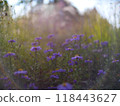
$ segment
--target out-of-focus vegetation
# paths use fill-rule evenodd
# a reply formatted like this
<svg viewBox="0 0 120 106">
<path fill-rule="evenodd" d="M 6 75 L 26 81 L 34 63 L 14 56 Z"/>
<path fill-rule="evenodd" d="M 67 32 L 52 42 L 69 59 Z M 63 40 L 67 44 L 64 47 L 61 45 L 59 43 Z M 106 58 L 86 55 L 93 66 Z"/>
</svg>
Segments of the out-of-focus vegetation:
<svg viewBox="0 0 120 106">
<path fill-rule="evenodd" d="M 120 45 L 119 41 L 120 29 L 114 27 L 99 15 L 95 9 L 88 11 L 83 15 L 78 16 L 76 21 L 68 22 L 72 24 L 69 29 L 69 25 L 63 28 L 58 28 L 51 25 L 53 24 L 48 24 L 47 21 L 43 23 L 36 23 L 36 24 L 32 21 L 34 17 L 34 13 L 28 16 L 24 16 L 13 19 L 10 10 L 11 12 L 12 7 L 8 8 L 8 4 L 6 0 L 2 0 L 0 3 L 0 63 L 0 67 L 1 89 L 60 89 L 55 87 L 64 82 L 63 87 L 66 87 L 65 82 L 71 83 L 74 89 L 120 89 L 119 78 L 120 80 L 120 67 L 119 63 L 120 59 Z M 21 71 L 27 71 L 27 74 L 21 74 L 15 75 L 15 72 L 23 70 Z M 32 47 L 36 47 L 36 46 L 30 43 L 37 42 L 37 49 L 31 50 Z M 10 54 L 7 52 L 15 53 L 15 56 L 5 56 Z M 45 50 L 51 50 L 51 52 L 44 53 Z M 52 37 L 46 37 L 49 35 L 55 35 Z M 53 58 L 53 60 L 48 61 L 48 57 L 49 59 Z M 36 38 L 42 37 L 41 41 L 40 38 L 36 40 Z M 10 41 L 8 40 L 13 40 L 14 38 L 15 42 Z M 38 50 L 40 45 L 41 49 L 42 50 Z M 47 20 L 51 22 L 51 19 Z M 57 52 L 59 54 L 53 54 Z"/>
</svg>

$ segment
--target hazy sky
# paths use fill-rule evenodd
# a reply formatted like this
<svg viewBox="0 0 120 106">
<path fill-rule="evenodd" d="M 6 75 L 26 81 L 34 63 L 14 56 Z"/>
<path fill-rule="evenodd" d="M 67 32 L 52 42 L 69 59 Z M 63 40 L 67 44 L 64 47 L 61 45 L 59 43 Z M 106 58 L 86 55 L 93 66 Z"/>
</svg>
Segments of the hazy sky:
<svg viewBox="0 0 120 106">
<path fill-rule="evenodd" d="M 112 24 L 116 23 L 115 22 L 114 14 L 116 14 L 116 20 L 118 24 L 117 25 L 118 27 L 119 25 L 120 27 L 119 22 L 120 19 L 118 19 L 120 16 L 120 5 L 117 4 L 118 1 L 120 2 L 120 0 L 69 0 L 67 0 L 71 2 L 71 4 L 78 8 L 79 11 L 82 15 L 87 9 L 91 9 L 96 8 L 98 12 L 99 12 L 101 16 L 105 18 Z M 19 6 L 15 6 L 15 8 L 16 16 L 17 16 L 22 13 L 23 13 L 22 10 L 24 7 L 25 6 L 21 5 Z M 19 0 L 8 0 L 9 4 L 11 5 L 15 5 Z M 48 0 L 45 0 L 45 3 L 48 3 Z M 35 2 L 32 4 L 35 5 Z M 27 8 L 28 10 L 30 9 L 28 8 Z"/>
</svg>

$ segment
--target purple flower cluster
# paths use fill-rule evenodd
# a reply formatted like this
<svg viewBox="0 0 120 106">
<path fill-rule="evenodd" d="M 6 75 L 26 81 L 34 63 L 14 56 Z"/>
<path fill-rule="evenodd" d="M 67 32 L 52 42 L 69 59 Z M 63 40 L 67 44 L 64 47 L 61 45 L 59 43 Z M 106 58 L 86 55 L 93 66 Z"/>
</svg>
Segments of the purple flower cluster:
<svg viewBox="0 0 120 106">
<path fill-rule="evenodd" d="M 99 70 L 97 75 L 99 75 L 103 74 L 103 75 L 107 72 L 102 71 L 104 70 Z"/>
<path fill-rule="evenodd" d="M 8 40 L 9 43 L 13 43 L 16 42 L 14 39 L 12 40 Z"/>
<path fill-rule="evenodd" d="M 61 57 L 63 55 L 59 53 L 53 53 L 53 55 L 47 57 L 47 61 L 52 60 L 58 57 Z"/>
<path fill-rule="evenodd" d="M 72 66 L 76 63 L 72 60 L 69 60 L 68 63 L 71 67 Z"/>
<path fill-rule="evenodd" d="M 31 43 L 32 46 L 36 46 L 40 43 L 36 42 Z"/>
<path fill-rule="evenodd" d="M 103 46 L 107 46 L 108 45 L 108 41 L 103 41 L 105 42 L 101 42 L 102 47 Z"/>
</svg>

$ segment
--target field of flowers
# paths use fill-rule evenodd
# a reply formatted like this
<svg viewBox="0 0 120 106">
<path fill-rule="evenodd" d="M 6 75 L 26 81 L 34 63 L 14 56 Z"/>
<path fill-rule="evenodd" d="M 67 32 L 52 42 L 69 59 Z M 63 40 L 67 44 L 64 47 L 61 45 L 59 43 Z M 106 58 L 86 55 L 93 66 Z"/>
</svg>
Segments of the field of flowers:
<svg viewBox="0 0 120 106">
<path fill-rule="evenodd" d="M 5 14 L 0 17 L 0 75 L 0 89 L 31 89 L 50 90 L 54 89 L 63 90 L 72 90 L 89 89 L 87 90 L 96 89 L 120 89 L 120 45 L 119 40 L 120 30 L 116 28 L 111 28 L 111 25 L 105 23 L 105 21 L 101 18 L 100 25 L 96 24 L 94 19 L 93 24 L 91 24 L 95 27 L 88 27 L 87 28 L 88 24 L 83 27 L 84 28 L 82 34 L 78 31 L 77 31 L 66 37 L 63 35 L 61 39 L 58 39 L 57 35 L 53 34 L 48 34 L 44 33 L 38 34 L 32 32 L 32 28 L 30 29 L 24 26 L 20 27 L 17 20 L 13 20 L 9 12 L 5 12 Z M 69 32 L 67 29 L 65 33 Z M 94 16 L 90 18 L 92 20 Z"/>
</svg>

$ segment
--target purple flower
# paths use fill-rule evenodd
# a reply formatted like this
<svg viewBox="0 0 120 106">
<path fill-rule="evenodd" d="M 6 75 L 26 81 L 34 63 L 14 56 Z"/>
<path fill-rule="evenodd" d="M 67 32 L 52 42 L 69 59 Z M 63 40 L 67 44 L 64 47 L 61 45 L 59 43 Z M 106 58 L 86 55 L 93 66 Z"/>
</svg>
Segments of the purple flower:
<svg viewBox="0 0 120 106">
<path fill-rule="evenodd" d="M 52 57 L 53 56 L 58 57 L 62 57 L 62 54 L 58 53 L 53 53 Z"/>
<path fill-rule="evenodd" d="M 25 79 L 29 80 L 31 79 L 27 76 L 29 75 L 23 75 L 25 76 L 20 76 Z"/>
<path fill-rule="evenodd" d="M 48 61 L 55 59 L 55 56 L 48 56 L 47 58 L 47 62 Z"/>
<path fill-rule="evenodd" d="M 88 60 L 90 59 L 86 60 L 85 59 L 85 63 L 92 63 L 92 60 Z"/>
<path fill-rule="evenodd" d="M 93 35 L 91 35 L 88 37 L 90 39 L 95 36 Z"/>
<path fill-rule="evenodd" d="M 9 43 L 13 43 L 17 41 L 14 40 L 8 40 Z"/>
<path fill-rule="evenodd" d="M 75 55 L 75 57 L 72 57 L 71 60 L 79 59 L 83 59 L 83 57 L 78 55 Z"/>
<path fill-rule="evenodd" d="M 61 72 L 66 72 L 66 70 L 62 69 L 57 69 L 54 71 L 52 71 L 52 73 Z"/>
<path fill-rule="evenodd" d="M 120 56 L 120 53 L 118 53 L 114 55 L 119 56 Z"/>
<path fill-rule="evenodd" d="M 74 80 L 73 83 L 77 83 L 77 80 Z"/>
<path fill-rule="evenodd" d="M 36 46 L 40 43 L 36 42 L 31 43 L 32 46 Z"/>
<path fill-rule="evenodd" d="M 4 57 L 15 56 L 15 53 L 8 52 L 8 53 L 3 56 Z"/>
<path fill-rule="evenodd" d="M 40 41 L 42 38 L 43 37 L 37 37 L 34 39 Z"/>
<path fill-rule="evenodd" d="M 37 47 L 33 47 L 29 50 L 33 51 L 37 51 L 41 50 L 41 47 L 39 46 Z"/>
<path fill-rule="evenodd" d="M 104 70 L 99 70 L 97 75 L 99 75 L 103 74 L 103 75 L 107 72 L 102 71 Z"/>
<path fill-rule="evenodd" d="M 35 83 L 31 83 L 29 84 L 29 88 L 31 88 L 37 90 L 38 88 L 39 87 L 35 86 Z"/>
<path fill-rule="evenodd" d="M 71 39 L 66 39 L 65 42 L 67 43 L 71 42 Z"/>
<path fill-rule="evenodd" d="M 64 50 L 69 51 L 73 51 L 75 49 L 71 48 L 67 48 Z"/>
<path fill-rule="evenodd" d="M 57 86 L 58 91 L 59 90 L 72 90 L 72 88 L 73 88 L 71 84 L 67 83 L 64 83 Z"/>
<path fill-rule="evenodd" d="M 99 40 L 95 40 L 94 43 L 99 43 Z"/>
<path fill-rule="evenodd" d="M 7 80 L 9 78 L 6 77 L 2 77 L 4 78 L 0 78 L 0 80 Z"/>
<path fill-rule="evenodd" d="M 44 53 L 51 52 L 54 50 L 52 49 L 48 49 L 44 51 Z"/>
<path fill-rule="evenodd" d="M 60 79 L 59 78 L 59 76 L 57 75 L 51 75 L 50 78 Z"/>
<path fill-rule="evenodd" d="M 69 60 L 68 63 L 71 67 L 72 66 L 76 63 L 72 60 Z"/>
<path fill-rule="evenodd" d="M 73 72 L 73 69 L 70 69 L 69 72 Z"/>
<path fill-rule="evenodd" d="M 18 71 L 14 72 L 14 75 L 25 74 L 27 74 L 27 71 L 22 70 L 24 69 L 19 69 Z"/>
<path fill-rule="evenodd" d="M 47 46 L 50 46 L 51 48 L 55 47 L 55 43 L 54 45 L 53 42 L 48 42 Z"/>
<path fill-rule="evenodd" d="M 108 41 L 103 41 L 105 42 L 101 42 L 102 47 L 103 46 L 107 46 L 108 45 Z"/>
<path fill-rule="evenodd" d="M 71 41 L 76 40 L 80 40 L 80 35 L 73 35 Z"/>
<path fill-rule="evenodd" d="M 65 42 L 61 45 L 64 46 L 68 44 L 69 43 Z"/>
<path fill-rule="evenodd" d="M 115 59 L 111 62 L 114 63 L 119 62 L 119 60 L 115 60 Z"/>
<path fill-rule="evenodd" d="M 84 37 L 84 34 L 81 34 L 80 37 Z"/>
<path fill-rule="evenodd" d="M 50 38 L 54 37 L 53 33 L 52 35 L 48 35 L 48 39 L 50 39 Z"/>
</svg>

